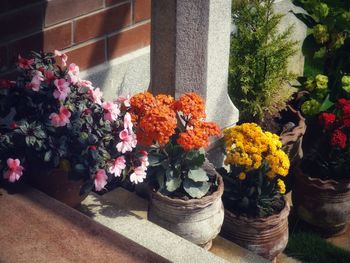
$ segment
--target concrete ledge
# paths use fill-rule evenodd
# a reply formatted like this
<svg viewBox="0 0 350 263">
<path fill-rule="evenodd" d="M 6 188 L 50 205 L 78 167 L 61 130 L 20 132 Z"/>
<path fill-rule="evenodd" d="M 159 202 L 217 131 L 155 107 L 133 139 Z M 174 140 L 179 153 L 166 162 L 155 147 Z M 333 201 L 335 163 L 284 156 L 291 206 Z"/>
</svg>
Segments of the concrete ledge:
<svg viewBox="0 0 350 263">
<path fill-rule="evenodd" d="M 92 218 L 98 222 L 141 245 L 172 262 L 209 262 L 213 263 L 220 262 L 236 262 L 255 263 L 267 261 L 256 255 L 220 237 L 216 238 L 213 244 L 212 253 L 211 253 L 176 235 L 146 220 L 148 201 L 139 197 L 121 188 L 119 188 L 102 196 L 91 194 L 84 200 L 79 210 Z"/>
</svg>

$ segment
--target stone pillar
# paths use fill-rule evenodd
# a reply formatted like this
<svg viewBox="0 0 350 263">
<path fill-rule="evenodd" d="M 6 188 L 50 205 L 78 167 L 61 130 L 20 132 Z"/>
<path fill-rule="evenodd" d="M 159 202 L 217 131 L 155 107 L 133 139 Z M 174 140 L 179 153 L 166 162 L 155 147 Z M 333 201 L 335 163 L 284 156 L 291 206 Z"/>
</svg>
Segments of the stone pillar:
<svg viewBox="0 0 350 263">
<path fill-rule="evenodd" d="M 228 97 L 227 88 L 229 53 L 231 21 L 231 0 L 152 0 L 151 37 L 151 86 L 150 91 L 155 94 L 164 93 L 177 97 L 186 92 L 193 91 L 199 93 L 206 99 L 207 119 L 218 123 L 221 128 L 233 125 L 238 121 L 238 111 Z"/>
<path fill-rule="evenodd" d="M 307 33 L 307 26 L 294 15 L 291 11 L 295 13 L 305 13 L 305 10 L 300 7 L 294 6 L 291 0 L 275 0 L 274 7 L 274 12 L 283 14 L 285 15 L 281 20 L 279 25 L 279 29 L 281 32 L 287 28 L 288 26 L 292 25 L 294 26 L 293 31 L 293 40 L 298 41 L 298 45 L 296 54 L 289 60 L 288 66 L 288 70 L 298 76 L 302 76 L 304 71 L 304 56 L 302 52 L 302 46 L 303 42 L 306 37 Z"/>
</svg>

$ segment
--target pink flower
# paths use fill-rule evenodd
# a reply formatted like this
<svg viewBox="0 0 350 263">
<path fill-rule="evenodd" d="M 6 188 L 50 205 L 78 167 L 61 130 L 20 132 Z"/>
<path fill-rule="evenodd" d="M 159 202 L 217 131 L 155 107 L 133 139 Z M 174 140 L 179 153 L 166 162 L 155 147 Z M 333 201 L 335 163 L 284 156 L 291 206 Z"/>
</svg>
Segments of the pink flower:
<svg viewBox="0 0 350 263">
<path fill-rule="evenodd" d="M 128 129 L 129 132 L 132 133 L 133 125 L 131 118 L 131 115 L 127 112 L 124 117 L 124 129 Z"/>
<path fill-rule="evenodd" d="M 146 151 L 142 150 L 139 153 L 141 154 L 141 158 L 140 156 L 139 159 L 141 162 L 141 166 L 145 167 L 147 170 L 148 164 L 149 166 L 148 157 L 148 153 Z"/>
<path fill-rule="evenodd" d="M 56 85 L 56 90 L 54 91 L 53 96 L 57 99 L 61 100 L 65 100 L 68 95 L 70 91 L 69 85 L 71 84 L 64 79 L 57 79 L 54 81 L 55 87 Z"/>
<path fill-rule="evenodd" d="M 77 84 L 79 81 L 79 68 L 76 64 L 72 63 L 71 63 L 68 68 L 68 81 L 73 84 Z"/>
<path fill-rule="evenodd" d="M 130 95 L 125 96 L 127 97 L 123 96 L 119 96 L 116 100 L 116 102 L 122 105 L 123 103 L 125 107 L 129 107 L 131 106 L 130 101 Z"/>
<path fill-rule="evenodd" d="M 21 55 L 18 55 L 18 66 L 23 69 L 30 69 L 33 67 L 31 66 L 34 62 L 34 59 L 31 59 L 29 60 L 21 57 Z"/>
<path fill-rule="evenodd" d="M 94 181 L 95 189 L 96 191 L 100 191 L 104 188 L 107 183 L 107 180 L 108 178 L 106 174 L 105 170 L 101 169 L 99 169 L 96 173 Z"/>
<path fill-rule="evenodd" d="M 133 173 L 130 176 L 130 181 L 136 184 L 139 183 L 143 182 L 143 181 L 146 177 L 146 171 L 145 167 L 141 166 L 135 168 Z"/>
<path fill-rule="evenodd" d="M 14 182 L 18 180 L 19 180 L 23 173 L 24 168 L 20 165 L 20 161 L 19 159 L 15 159 L 9 158 L 7 161 L 7 165 L 9 169 L 3 174 L 4 179 L 8 179 L 8 181 L 13 183 Z"/>
<path fill-rule="evenodd" d="M 33 75 L 33 77 L 31 81 L 31 82 L 26 84 L 26 88 L 31 89 L 34 91 L 39 91 L 41 83 L 44 79 L 42 73 L 39 71 L 35 71 Z"/>
<path fill-rule="evenodd" d="M 88 87 L 90 88 L 88 92 L 90 95 L 93 102 L 98 104 L 101 105 L 102 103 L 101 99 L 102 99 L 103 94 L 100 90 L 100 88 L 93 89 L 95 88 L 91 87 Z"/>
<path fill-rule="evenodd" d="M 116 147 L 118 152 L 124 153 L 128 151 L 132 151 L 133 148 L 135 148 L 137 143 L 136 136 L 135 134 L 129 134 L 128 130 L 125 129 L 119 133 L 119 137 L 121 140 L 122 141 L 118 143 Z"/>
<path fill-rule="evenodd" d="M 93 83 L 88 80 L 83 80 L 79 79 L 78 86 L 79 84 L 80 88 L 88 88 L 90 91 L 90 89 L 94 89 L 92 85 L 92 84 Z M 80 91 L 81 93 L 81 90 Z"/>
<path fill-rule="evenodd" d="M 102 107 L 104 110 L 104 120 L 115 121 L 120 113 L 120 109 L 119 109 L 118 105 L 111 102 L 104 102 L 102 103 Z"/>
<path fill-rule="evenodd" d="M 53 71 L 49 70 L 44 70 L 44 75 L 48 83 L 49 82 L 50 82 L 56 79 L 56 78 Z"/>
<path fill-rule="evenodd" d="M 50 117 L 52 126 L 57 127 L 62 127 L 66 125 L 68 123 L 70 123 L 69 117 L 70 119 L 71 114 L 69 110 L 63 106 L 61 106 L 58 114 L 56 113 L 54 113 L 50 114 L 49 119 Z"/>
<path fill-rule="evenodd" d="M 112 164 L 109 168 L 109 172 L 113 174 L 117 177 L 119 177 L 120 176 L 123 169 L 125 169 L 126 165 L 126 161 L 124 157 L 125 156 L 121 156 L 113 160 Z"/>
<path fill-rule="evenodd" d="M 66 67 L 66 63 L 68 59 L 67 55 L 63 53 L 59 52 L 61 51 L 55 50 L 54 52 L 55 56 L 57 56 L 61 58 L 61 65 L 62 67 Z"/>
</svg>

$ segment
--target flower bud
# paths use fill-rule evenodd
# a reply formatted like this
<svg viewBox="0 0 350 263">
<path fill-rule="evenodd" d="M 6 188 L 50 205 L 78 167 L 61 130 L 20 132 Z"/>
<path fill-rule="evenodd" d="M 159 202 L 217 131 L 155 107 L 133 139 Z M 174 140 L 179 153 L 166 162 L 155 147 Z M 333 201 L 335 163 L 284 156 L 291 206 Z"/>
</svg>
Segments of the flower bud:
<svg viewBox="0 0 350 263">
<path fill-rule="evenodd" d="M 315 39 L 318 44 L 322 44 L 326 43 L 329 39 L 329 35 L 327 26 L 325 25 L 317 24 L 313 29 L 313 34 Z"/>
<path fill-rule="evenodd" d="M 315 77 L 316 85 L 316 89 L 321 90 L 327 89 L 328 83 L 328 77 L 324 75 L 320 74 L 319 74 Z"/>
<path fill-rule="evenodd" d="M 321 105 L 320 104 L 319 102 L 313 99 L 312 99 L 308 101 L 307 101 L 302 104 L 301 109 L 304 114 L 308 116 L 310 116 L 314 115 L 318 113 Z"/>
<path fill-rule="evenodd" d="M 348 93 L 350 93 L 350 76 L 343 76 L 341 82 L 342 80 L 342 88 Z"/>
<path fill-rule="evenodd" d="M 328 16 L 329 10 L 329 8 L 327 4 L 325 3 L 320 3 L 315 6 L 314 11 L 315 15 L 320 18 L 324 18 Z"/>
</svg>

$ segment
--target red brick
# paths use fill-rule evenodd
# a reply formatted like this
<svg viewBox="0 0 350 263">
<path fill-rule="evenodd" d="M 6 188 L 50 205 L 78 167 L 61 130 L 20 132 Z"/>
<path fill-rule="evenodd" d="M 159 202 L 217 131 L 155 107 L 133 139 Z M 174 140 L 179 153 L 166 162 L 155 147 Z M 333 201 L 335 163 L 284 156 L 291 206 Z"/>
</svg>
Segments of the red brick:
<svg viewBox="0 0 350 263">
<path fill-rule="evenodd" d="M 71 46 L 71 30 L 72 28 L 71 23 L 66 23 L 66 24 L 46 30 L 37 34 L 28 37 L 9 44 L 9 51 L 10 63 L 12 63 L 17 57 L 19 53 L 26 55 L 32 50 L 36 51 L 40 51 L 51 52 L 56 49 L 60 50 Z"/>
<path fill-rule="evenodd" d="M 60 22 L 86 14 L 99 9 L 103 8 L 103 0 L 55 0 L 47 2 L 47 6 L 45 14 L 45 26 L 49 26 Z"/>
<path fill-rule="evenodd" d="M 127 26 L 131 24 L 131 3 L 127 3 L 120 6 L 115 7 L 80 19 L 76 21 L 75 28 L 75 38 L 74 36 L 75 43 L 79 43 L 87 40 L 107 34 Z"/>
<path fill-rule="evenodd" d="M 105 0 L 106 6 L 109 6 L 117 4 L 128 1 L 132 1 L 130 0 Z"/>
<path fill-rule="evenodd" d="M 145 20 L 150 19 L 151 15 L 151 0 L 135 0 L 134 7 L 134 18 L 135 22 L 137 22 Z"/>
<path fill-rule="evenodd" d="M 44 0 L 29 0 L 31 1 L 25 0 L 1 0 L 0 3 L 0 13 L 5 13 L 9 11 L 11 11 L 18 8 L 22 8 L 25 6 L 36 4 L 42 2 L 46 1 Z"/>
<path fill-rule="evenodd" d="M 37 5 L 33 6 L 28 6 L 27 8 L 21 9 L 15 12 L 7 13 L 9 14 L 4 14 L 0 16 L 0 31 L 1 41 L 7 41 L 24 34 L 28 34 L 33 33 L 41 29 L 43 24 L 43 5 Z"/>
<path fill-rule="evenodd" d="M 67 53 L 69 60 L 70 63 L 74 63 L 78 65 L 82 71 L 83 70 L 86 69 L 90 67 L 95 66 L 104 62 L 105 62 L 105 39 L 98 41 L 82 47 L 80 47 L 68 52 Z"/>
<path fill-rule="evenodd" d="M 135 28 L 125 31 L 113 36 L 108 39 L 108 59 L 110 59 L 121 56 L 127 53 L 146 46 L 150 45 L 150 23 L 139 26 Z"/>
</svg>

